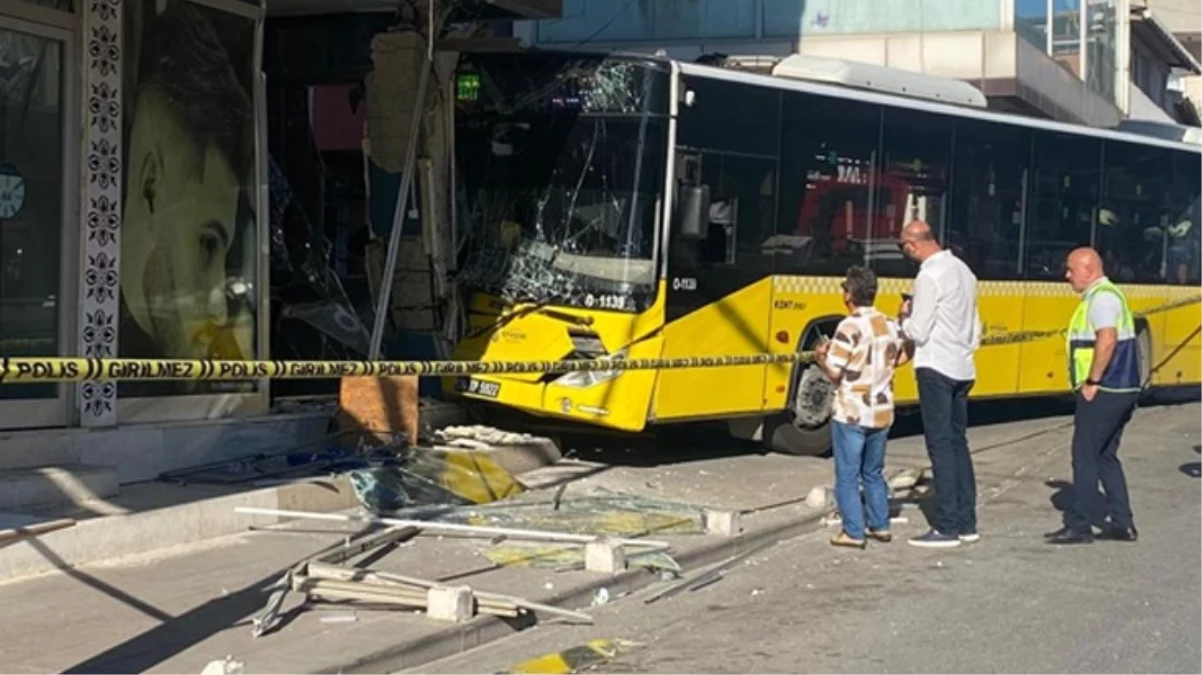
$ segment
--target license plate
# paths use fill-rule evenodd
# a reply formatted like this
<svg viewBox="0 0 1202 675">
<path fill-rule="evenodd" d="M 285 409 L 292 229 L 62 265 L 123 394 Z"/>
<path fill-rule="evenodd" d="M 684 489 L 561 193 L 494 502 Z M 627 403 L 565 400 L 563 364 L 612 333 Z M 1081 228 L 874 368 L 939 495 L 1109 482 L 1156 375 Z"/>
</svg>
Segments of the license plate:
<svg viewBox="0 0 1202 675">
<path fill-rule="evenodd" d="M 460 377 L 457 381 L 456 389 L 463 393 L 489 398 L 495 398 L 499 395 L 500 383 L 485 381 L 473 378 Z"/>
</svg>

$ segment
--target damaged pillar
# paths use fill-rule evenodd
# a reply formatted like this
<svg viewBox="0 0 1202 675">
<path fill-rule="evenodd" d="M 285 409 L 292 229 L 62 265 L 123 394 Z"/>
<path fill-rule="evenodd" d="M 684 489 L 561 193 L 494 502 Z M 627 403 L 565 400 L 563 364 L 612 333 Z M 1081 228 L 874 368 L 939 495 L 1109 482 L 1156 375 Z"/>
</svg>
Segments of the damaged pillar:
<svg viewBox="0 0 1202 675">
<path fill-rule="evenodd" d="M 403 175 L 400 188 L 397 192 L 391 222 L 372 222 L 375 239 L 368 252 L 368 276 L 377 299 L 377 314 L 368 358 L 379 359 L 382 353 L 383 326 L 398 305 L 405 307 L 413 285 L 403 283 L 397 288 L 395 271 L 401 229 L 409 212 L 416 206 L 409 198 L 417 171 L 416 157 L 429 98 L 422 95 L 422 84 L 428 89 L 437 86 L 426 79 L 428 42 L 419 32 L 409 30 L 376 34 L 372 42 L 373 71 L 365 78 L 367 97 L 367 121 L 363 143 L 365 162 L 387 173 Z M 343 378 L 340 385 L 340 430 L 360 429 L 359 439 L 369 443 L 388 442 L 396 432 L 403 433 L 408 446 L 417 444 L 419 436 L 419 378 L 414 376 Z M 391 244 L 386 250 L 382 233 L 387 233 Z M 423 251 L 406 251 L 408 258 Z"/>
</svg>

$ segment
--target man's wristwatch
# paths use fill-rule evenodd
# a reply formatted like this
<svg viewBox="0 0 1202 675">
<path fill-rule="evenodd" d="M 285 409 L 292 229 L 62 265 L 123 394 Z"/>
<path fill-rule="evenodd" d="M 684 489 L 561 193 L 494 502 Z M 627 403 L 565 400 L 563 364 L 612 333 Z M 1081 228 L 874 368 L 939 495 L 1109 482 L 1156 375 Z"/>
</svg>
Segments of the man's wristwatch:
<svg viewBox="0 0 1202 675">
<path fill-rule="evenodd" d="M 1092 378 L 1087 378 L 1084 383 L 1085 385 L 1096 386 L 1100 385 L 1100 381 L 1096 380 Z"/>
</svg>

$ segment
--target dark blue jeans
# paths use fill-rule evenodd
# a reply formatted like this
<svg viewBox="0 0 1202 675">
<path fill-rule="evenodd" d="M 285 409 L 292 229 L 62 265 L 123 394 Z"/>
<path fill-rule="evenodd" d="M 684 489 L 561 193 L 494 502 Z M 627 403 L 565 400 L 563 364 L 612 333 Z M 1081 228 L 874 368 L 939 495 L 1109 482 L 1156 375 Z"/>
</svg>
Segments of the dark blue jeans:
<svg viewBox="0 0 1202 675">
<path fill-rule="evenodd" d="M 930 525 L 943 534 L 956 535 L 977 532 L 975 472 L 966 437 L 967 421 L 967 398 L 975 382 L 955 380 L 929 368 L 918 368 L 916 372 L 920 407 L 927 452 L 931 462 L 935 491 L 935 513 Z"/>
<path fill-rule="evenodd" d="M 867 507 L 868 527 L 877 532 L 885 532 L 889 530 L 888 488 L 883 476 L 883 469 L 888 429 L 869 429 L 832 420 L 833 451 L 835 462 L 835 495 L 843 523 L 843 530 L 851 538 L 861 540 L 865 538 L 865 526 L 864 507 Z M 860 490 L 861 480 L 864 488 L 863 502 Z"/>
</svg>

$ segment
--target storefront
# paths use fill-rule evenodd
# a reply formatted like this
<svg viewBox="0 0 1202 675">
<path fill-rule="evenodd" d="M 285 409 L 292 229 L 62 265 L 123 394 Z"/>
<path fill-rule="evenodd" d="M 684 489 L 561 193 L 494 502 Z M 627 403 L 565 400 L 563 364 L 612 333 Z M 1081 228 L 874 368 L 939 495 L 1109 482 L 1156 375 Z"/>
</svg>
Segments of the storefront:
<svg viewBox="0 0 1202 675">
<path fill-rule="evenodd" d="M 260 63 L 263 7 L 238 0 L 77 0 L 75 5 L 0 0 L 0 79 L 4 119 L 0 131 L 0 350 L 4 355 L 214 359 L 266 359 L 266 244 L 263 85 Z M 268 412 L 268 383 L 121 383 L 0 387 L 0 426 L 4 431 L 1 466 L 37 465 L 69 458 L 105 462 L 105 446 L 158 454 L 172 428 L 199 448 L 205 437 L 191 421 L 229 433 L 230 422 L 247 422 Z M 282 431 L 290 442 L 297 432 Z"/>
<path fill-rule="evenodd" d="M 323 0 L 272 0 L 272 6 L 240 0 L 0 0 L 0 260 L 0 356 L 62 356 L 239 360 L 272 358 L 272 295 L 268 279 L 275 247 L 269 188 L 266 87 L 262 58 L 266 14 L 311 15 L 346 10 Z M 82 463 L 116 467 L 123 481 L 149 479 L 168 469 L 320 439 L 328 424 L 328 409 L 273 415 L 269 382 L 211 383 L 153 383 L 128 381 L 69 385 L 0 385 L 0 468 Z M 462 22 L 559 16 L 560 0 L 479 0 L 456 6 Z M 395 7 L 375 4 L 381 16 L 397 17 Z"/>
</svg>

